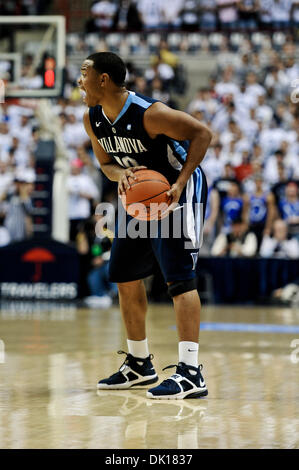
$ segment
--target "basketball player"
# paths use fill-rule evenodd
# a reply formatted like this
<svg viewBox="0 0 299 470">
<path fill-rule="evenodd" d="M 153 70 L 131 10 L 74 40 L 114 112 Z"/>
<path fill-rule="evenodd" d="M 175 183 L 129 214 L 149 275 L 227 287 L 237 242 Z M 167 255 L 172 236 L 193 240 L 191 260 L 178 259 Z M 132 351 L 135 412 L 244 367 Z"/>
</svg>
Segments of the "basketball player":
<svg viewBox="0 0 299 470">
<path fill-rule="evenodd" d="M 145 167 L 162 173 L 172 185 L 168 193 L 171 203 L 187 204 L 187 216 L 188 236 L 165 238 L 160 233 L 154 238 L 121 238 L 116 231 L 111 252 L 109 272 L 111 281 L 118 284 L 120 307 L 127 332 L 128 353 L 119 371 L 98 383 L 98 389 L 126 389 L 138 385 L 151 385 L 159 380 L 152 363 L 153 356 L 149 352 L 145 323 L 147 304 L 145 288 L 142 279 L 152 273 L 154 257 L 158 262 L 168 286 L 169 293 L 173 300 L 179 339 L 179 356 L 175 374 L 147 392 L 148 398 L 161 399 L 201 397 L 209 394 L 201 372 L 203 366 L 198 364 L 198 343 L 201 304 L 196 287 L 195 270 L 198 253 L 198 240 L 201 236 L 207 190 L 205 176 L 199 165 L 205 154 L 211 139 L 211 130 L 187 114 L 170 108 L 160 102 L 127 90 L 124 85 L 126 68 L 122 60 L 115 54 L 108 52 L 99 52 L 91 55 L 83 62 L 78 82 L 80 89 L 85 92 L 84 100 L 89 108 L 84 114 L 84 125 L 92 143 L 93 150 L 105 175 L 111 180 L 117 182 L 120 195 L 130 187 L 129 177 L 134 178 L 134 172 Z M 191 241 L 194 248 L 186 248 L 185 241 Z M 173 219 L 181 210 L 169 214 Z M 127 222 L 131 216 L 126 216 Z"/>
</svg>

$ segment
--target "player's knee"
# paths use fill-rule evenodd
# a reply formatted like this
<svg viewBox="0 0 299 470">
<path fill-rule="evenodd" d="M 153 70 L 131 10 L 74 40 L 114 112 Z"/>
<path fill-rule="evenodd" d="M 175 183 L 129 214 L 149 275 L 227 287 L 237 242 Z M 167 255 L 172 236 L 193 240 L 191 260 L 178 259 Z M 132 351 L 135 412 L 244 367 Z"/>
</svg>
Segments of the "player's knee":
<svg viewBox="0 0 299 470">
<path fill-rule="evenodd" d="M 142 285 L 142 280 L 134 280 L 136 281 L 122 282 L 118 282 L 117 285 L 118 288 L 122 293 L 131 292 L 137 288 L 140 288 L 141 283 Z"/>
<path fill-rule="evenodd" d="M 191 279 L 179 281 L 175 281 L 171 283 L 168 283 L 168 291 L 169 295 L 173 298 L 174 297 L 193 290 L 197 289 L 197 285 L 196 278 Z"/>
</svg>

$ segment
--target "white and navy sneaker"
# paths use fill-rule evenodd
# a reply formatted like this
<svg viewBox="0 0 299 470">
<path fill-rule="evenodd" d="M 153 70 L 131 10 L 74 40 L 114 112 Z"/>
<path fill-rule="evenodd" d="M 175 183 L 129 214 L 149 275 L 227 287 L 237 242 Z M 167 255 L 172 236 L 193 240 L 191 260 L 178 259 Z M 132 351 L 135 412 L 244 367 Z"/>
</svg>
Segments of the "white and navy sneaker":
<svg viewBox="0 0 299 470">
<path fill-rule="evenodd" d="M 164 370 L 172 367 L 176 367 L 176 373 L 156 387 L 152 388 L 147 391 L 147 397 L 154 399 L 174 399 L 197 398 L 203 397 L 208 395 L 208 391 L 201 372 L 203 366 L 201 364 L 198 368 L 187 365 L 181 361 L 177 366 L 173 365 L 167 367 L 162 370 Z M 190 370 L 196 372 L 196 375 L 190 374 Z"/>
<path fill-rule="evenodd" d="M 132 356 L 132 355 L 123 351 L 118 351 L 118 354 L 126 354 L 126 358 L 118 372 L 105 379 L 99 381 L 97 385 L 97 389 L 127 389 L 136 386 L 150 385 L 158 381 L 158 377 L 151 361 L 154 355 L 150 355 L 145 359 Z"/>
</svg>

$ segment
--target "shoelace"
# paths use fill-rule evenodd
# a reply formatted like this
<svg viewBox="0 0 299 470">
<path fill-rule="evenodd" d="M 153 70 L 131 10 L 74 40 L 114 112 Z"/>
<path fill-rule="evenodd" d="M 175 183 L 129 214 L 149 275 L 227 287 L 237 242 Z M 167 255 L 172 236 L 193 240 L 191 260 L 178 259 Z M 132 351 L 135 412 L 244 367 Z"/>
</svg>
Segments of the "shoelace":
<svg viewBox="0 0 299 470">
<path fill-rule="evenodd" d="M 122 365 L 120 366 L 119 371 L 124 365 L 128 365 L 129 364 L 129 360 L 128 356 L 130 356 L 135 357 L 130 354 L 122 350 L 120 350 L 116 353 L 121 354 L 125 354 L 126 356 L 126 357 Z M 150 354 L 149 357 L 150 361 L 151 360 L 154 358 L 153 354 Z M 143 360 L 142 358 L 138 358 L 138 360 Z"/>
<path fill-rule="evenodd" d="M 163 371 L 167 369 L 169 369 L 175 367 L 178 369 L 178 368 L 185 369 L 185 368 L 189 370 L 190 369 L 196 371 L 201 371 L 203 367 L 203 366 L 201 363 L 198 368 L 192 366 L 182 365 L 182 363 L 178 363 L 180 364 L 169 365 L 162 369 Z M 172 385 L 173 383 L 173 379 L 170 378 L 163 381 L 163 384 Z"/>
</svg>

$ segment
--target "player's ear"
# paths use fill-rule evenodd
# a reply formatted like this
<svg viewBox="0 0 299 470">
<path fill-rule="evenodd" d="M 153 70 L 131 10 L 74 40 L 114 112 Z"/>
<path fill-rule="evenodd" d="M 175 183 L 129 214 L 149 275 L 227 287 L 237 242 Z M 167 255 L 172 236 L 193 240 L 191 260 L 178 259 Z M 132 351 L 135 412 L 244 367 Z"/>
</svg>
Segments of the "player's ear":
<svg viewBox="0 0 299 470">
<path fill-rule="evenodd" d="M 106 73 L 102 73 L 100 76 L 100 86 L 102 87 L 107 85 L 110 78 L 108 74 Z"/>
</svg>

